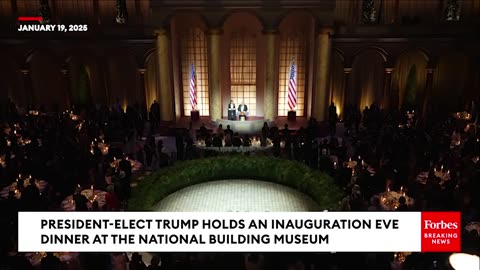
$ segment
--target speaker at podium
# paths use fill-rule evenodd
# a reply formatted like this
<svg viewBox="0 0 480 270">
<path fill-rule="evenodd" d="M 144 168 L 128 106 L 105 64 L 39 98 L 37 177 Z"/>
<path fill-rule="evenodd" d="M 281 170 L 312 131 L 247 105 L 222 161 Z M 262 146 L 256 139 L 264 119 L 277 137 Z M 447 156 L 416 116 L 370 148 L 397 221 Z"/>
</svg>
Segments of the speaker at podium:
<svg viewBox="0 0 480 270">
<path fill-rule="evenodd" d="M 230 99 L 230 103 L 228 105 L 228 120 L 236 120 L 236 109 L 235 104 L 232 99 L 231 101 Z"/>
</svg>

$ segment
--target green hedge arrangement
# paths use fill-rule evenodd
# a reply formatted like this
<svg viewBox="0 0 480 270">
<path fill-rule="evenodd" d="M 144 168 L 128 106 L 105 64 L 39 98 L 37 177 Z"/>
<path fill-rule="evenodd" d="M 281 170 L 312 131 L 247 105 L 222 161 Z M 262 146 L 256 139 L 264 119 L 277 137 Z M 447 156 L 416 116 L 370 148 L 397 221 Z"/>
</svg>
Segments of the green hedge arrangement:
<svg viewBox="0 0 480 270">
<path fill-rule="evenodd" d="M 327 175 L 313 170 L 304 164 L 294 161 L 269 157 L 237 155 L 231 155 L 178 162 L 175 166 L 160 170 L 144 178 L 133 191 L 129 203 L 129 211 L 146 211 L 153 210 L 155 205 L 168 195 L 186 187 L 214 180 L 247 179 L 268 181 L 291 187 L 310 196 L 322 209 L 337 209 L 342 196 L 341 190 L 335 184 L 333 179 Z"/>
</svg>

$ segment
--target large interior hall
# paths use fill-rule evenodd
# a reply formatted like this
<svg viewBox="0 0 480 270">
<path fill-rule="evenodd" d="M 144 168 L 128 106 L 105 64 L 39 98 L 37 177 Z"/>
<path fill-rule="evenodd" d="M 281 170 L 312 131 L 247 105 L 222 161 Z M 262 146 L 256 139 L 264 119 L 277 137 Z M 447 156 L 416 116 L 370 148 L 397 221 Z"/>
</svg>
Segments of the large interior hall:
<svg viewBox="0 0 480 270">
<path fill-rule="evenodd" d="M 11 270 L 125 270 L 186 270 L 190 269 L 237 270 L 477 270 L 480 253 L 480 52 L 480 0 L 46 0 L 0 0 L 0 229 L 0 269 Z M 433 252 L 303 253 L 292 249 L 290 253 L 233 253 L 79 252 L 19 252 L 18 211 L 102 212 L 119 211 L 192 212 L 388 212 L 461 212 L 460 253 Z M 381 239 L 400 242 L 404 239 Z"/>
<path fill-rule="evenodd" d="M 373 1 L 376 16 L 372 22 L 364 23 L 362 18 L 362 1 L 283 1 L 281 5 L 273 1 L 226 1 L 215 8 L 200 1 L 127 1 L 128 20 L 124 25 L 115 22 L 116 1 L 53 1 L 50 5 L 51 23 L 88 25 L 88 31 L 63 33 L 21 33 L 14 27 L 17 17 L 39 14 L 40 1 L 2 1 L 1 75 L 2 101 L 11 98 L 19 107 L 42 106 L 45 111 L 64 110 L 75 104 L 120 104 L 124 110 L 129 105 L 137 104 L 148 107 L 156 100 L 160 103 L 160 121 L 175 122 L 190 117 L 189 86 L 191 64 L 196 68 L 198 109 L 200 116 L 214 121 L 227 117 L 227 106 L 230 98 L 239 104 L 243 100 L 250 108 L 250 116 L 271 120 L 288 116 L 287 90 L 291 60 L 295 59 L 297 74 L 297 117 L 327 120 L 328 106 L 334 101 L 341 120 L 348 104 L 361 110 L 374 103 L 383 109 L 400 108 L 404 105 L 406 88 L 412 89 L 415 104 L 419 107 L 419 114 L 463 109 L 468 102 L 478 97 L 479 79 L 478 56 L 478 42 L 475 24 L 478 20 L 480 4 L 473 0 L 461 1 L 461 20 L 445 23 L 446 1 L 427 0 L 423 1 L 391 0 Z"/>
</svg>

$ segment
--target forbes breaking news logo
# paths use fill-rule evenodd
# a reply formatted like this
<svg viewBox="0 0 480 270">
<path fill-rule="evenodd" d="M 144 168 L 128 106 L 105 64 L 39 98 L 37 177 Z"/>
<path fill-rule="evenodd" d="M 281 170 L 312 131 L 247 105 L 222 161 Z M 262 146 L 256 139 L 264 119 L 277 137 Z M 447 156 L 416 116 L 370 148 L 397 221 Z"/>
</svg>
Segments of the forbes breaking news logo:
<svg viewBox="0 0 480 270">
<path fill-rule="evenodd" d="M 422 244 L 421 248 L 422 252 L 461 252 L 461 216 L 460 212 L 421 212 L 422 228 Z"/>
</svg>

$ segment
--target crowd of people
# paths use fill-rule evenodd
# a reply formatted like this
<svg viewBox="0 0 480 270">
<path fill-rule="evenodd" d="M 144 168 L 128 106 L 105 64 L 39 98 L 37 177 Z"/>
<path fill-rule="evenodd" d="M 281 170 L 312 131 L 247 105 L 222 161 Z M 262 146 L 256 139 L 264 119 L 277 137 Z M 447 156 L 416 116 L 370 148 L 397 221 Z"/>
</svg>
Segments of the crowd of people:
<svg viewBox="0 0 480 270">
<path fill-rule="evenodd" d="M 360 113 L 356 106 L 347 106 L 343 116 L 343 123 L 339 125 L 337 111 L 334 104 L 329 107 L 328 132 L 323 132 L 323 124 L 311 118 L 305 128 L 292 131 L 286 123 L 282 128 L 265 123 L 259 134 L 241 135 L 230 128 L 221 125 L 212 132 L 203 124 L 199 130 L 176 130 L 176 161 L 197 158 L 194 141 L 203 140 L 207 146 L 224 147 L 251 146 L 253 137 L 259 137 L 261 147 L 271 146 L 273 156 L 296 160 L 331 175 L 345 191 L 345 197 L 340 204 L 341 210 L 356 211 L 386 211 L 378 195 L 390 190 L 401 190 L 409 194 L 400 197 L 394 211 L 461 211 L 463 225 L 479 220 L 480 199 L 475 194 L 480 189 L 480 141 L 480 129 L 471 121 L 451 116 L 439 119 L 432 117 L 420 119 L 413 111 L 384 111 L 374 104 Z M 163 142 L 155 137 L 160 129 L 158 103 L 154 102 L 149 111 L 143 106 L 127 106 L 125 110 L 117 103 L 111 106 L 74 107 L 69 111 L 46 113 L 36 110 L 19 110 L 12 102 L 2 116 L 0 142 L 0 189 L 14 186 L 0 200 L 1 210 L 1 248 L 0 269 L 33 269 L 32 262 L 16 251 L 17 215 L 18 210 L 34 211 L 61 210 L 66 197 L 71 196 L 76 211 L 117 211 L 125 209 L 135 177 L 130 160 L 138 160 L 148 171 L 172 165 L 173 157 L 165 153 Z M 351 269 L 349 262 L 355 260 L 356 266 L 371 269 L 389 269 L 395 254 L 383 253 L 369 254 L 252 254 L 246 256 L 235 254 L 219 254 L 206 256 L 202 254 L 158 254 L 153 257 L 148 269 L 171 269 L 212 268 L 244 269 L 248 265 L 262 265 L 262 269 L 285 269 L 292 267 L 314 265 L 315 269 Z M 133 253 L 129 259 L 125 253 L 79 253 L 79 269 L 127 269 L 147 269 L 140 254 Z M 403 264 L 404 269 L 446 269 L 444 254 L 411 254 Z M 477 230 L 463 231 L 462 250 L 478 253 L 480 244 Z M 43 269 L 64 269 L 65 264 L 49 252 L 36 267 Z M 105 203 L 89 200 L 82 192 L 90 188 L 105 191 Z M 415 200 L 410 205 L 407 197 Z M 42 179 L 47 185 L 39 184 Z M 438 171 L 444 172 L 440 177 Z"/>
<path fill-rule="evenodd" d="M 11 102 L 7 110 L 3 110 L 0 122 L 0 188 L 3 194 L 0 200 L 1 214 L 0 269 L 33 269 L 30 261 L 22 254 L 17 254 L 17 211 L 64 211 L 65 205 L 72 204 L 74 211 L 119 211 L 125 209 L 131 190 L 131 184 L 134 177 L 130 160 L 137 158 L 143 160 L 152 144 L 145 144 L 139 139 L 143 136 L 146 118 L 140 106 L 128 106 L 125 110 L 117 104 L 110 106 L 74 107 L 70 110 L 52 113 L 45 113 L 35 109 L 20 109 Z M 102 262 L 111 261 L 97 254 L 84 253 L 79 256 L 81 269 L 105 269 Z M 58 259 L 54 254 L 48 254 L 38 266 L 42 269 L 57 269 Z M 104 201 L 90 198 L 84 195 L 84 190 L 102 191 Z M 156 142 L 154 152 L 158 153 L 157 146 L 162 142 Z M 68 196 L 72 201 L 65 200 Z"/>
</svg>

